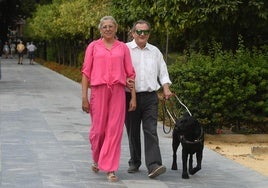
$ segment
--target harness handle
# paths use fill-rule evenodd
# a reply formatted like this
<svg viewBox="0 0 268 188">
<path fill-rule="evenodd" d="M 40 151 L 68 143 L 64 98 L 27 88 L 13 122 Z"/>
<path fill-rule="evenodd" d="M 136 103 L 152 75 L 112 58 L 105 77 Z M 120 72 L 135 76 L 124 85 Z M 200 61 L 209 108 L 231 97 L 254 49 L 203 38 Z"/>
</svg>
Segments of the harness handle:
<svg viewBox="0 0 268 188">
<path fill-rule="evenodd" d="M 164 99 L 162 101 L 163 118 L 163 129 L 164 133 L 168 134 L 171 130 L 172 127 L 170 126 L 171 127 L 167 130 L 166 131 L 165 124 L 165 114 L 167 114 L 171 124 L 172 121 L 175 125 L 176 121 L 176 113 L 172 111 L 169 110 L 166 103 L 167 102 L 165 101 L 169 99 Z M 191 112 L 190 111 L 187 106 L 183 103 L 175 93 L 174 93 L 171 95 L 175 97 L 175 98 L 180 104 L 181 105 L 186 109 L 190 116 L 192 116 Z M 171 101 L 171 105 L 175 105 L 172 103 Z"/>
<path fill-rule="evenodd" d="M 180 100 L 176 94 L 174 94 L 174 95 L 181 105 L 186 109 L 190 116 L 192 116 L 192 115 L 187 106 Z"/>
</svg>

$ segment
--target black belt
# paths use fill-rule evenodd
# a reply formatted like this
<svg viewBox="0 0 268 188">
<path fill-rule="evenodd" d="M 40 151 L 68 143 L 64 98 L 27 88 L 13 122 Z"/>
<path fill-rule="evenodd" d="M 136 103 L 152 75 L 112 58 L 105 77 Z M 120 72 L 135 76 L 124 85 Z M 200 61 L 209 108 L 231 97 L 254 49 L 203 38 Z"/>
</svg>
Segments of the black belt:
<svg viewBox="0 0 268 188">
<path fill-rule="evenodd" d="M 136 95 L 144 95 L 155 94 L 156 92 L 157 91 L 153 91 L 151 92 L 136 92 Z M 131 93 L 127 91 L 126 93 L 130 95 Z"/>
<path fill-rule="evenodd" d="M 135 93 L 141 95 L 144 94 L 153 94 L 157 92 L 155 91 L 148 92 L 146 91 L 144 92 L 137 92 Z M 132 94 L 130 92 L 126 91 L 127 94 Z"/>
<path fill-rule="evenodd" d="M 136 95 L 146 95 L 155 94 L 156 92 L 157 91 L 153 91 L 151 92 L 137 92 Z"/>
</svg>

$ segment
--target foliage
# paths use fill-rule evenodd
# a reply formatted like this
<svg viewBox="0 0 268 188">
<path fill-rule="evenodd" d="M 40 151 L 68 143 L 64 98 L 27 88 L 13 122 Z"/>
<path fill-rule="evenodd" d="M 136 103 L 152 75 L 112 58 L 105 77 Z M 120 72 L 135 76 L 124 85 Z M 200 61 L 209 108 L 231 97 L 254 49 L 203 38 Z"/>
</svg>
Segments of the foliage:
<svg viewBox="0 0 268 188">
<path fill-rule="evenodd" d="M 54 60 L 61 64 L 80 66 L 81 62 L 78 62 L 78 54 L 82 51 L 84 51 L 86 39 L 91 38 L 91 41 L 94 37 L 94 31 L 97 31 L 97 26 L 101 17 L 109 13 L 108 4 L 109 6 L 109 0 L 104 0 L 96 2 L 92 0 L 53 0 L 51 4 L 39 5 L 33 17 L 28 19 L 27 24 L 28 28 L 26 30 L 29 36 L 35 40 L 40 41 L 46 41 L 48 45 L 47 46 L 48 51 L 54 50 L 54 52 L 47 54 L 55 54 Z"/>
<path fill-rule="evenodd" d="M 184 61 L 179 61 L 169 66 L 170 73 L 173 83 L 173 89 L 185 102 L 194 113 L 207 128 L 207 131 L 213 131 L 217 128 L 228 125 L 232 125 L 239 128 L 243 125 L 260 124 L 259 128 L 267 124 L 268 106 L 267 96 L 268 90 L 268 68 L 267 64 L 268 58 L 266 48 L 266 54 L 261 53 L 256 51 L 251 53 L 240 44 L 240 48 L 235 53 L 218 50 L 218 46 L 211 49 L 211 56 L 200 55 L 194 52 L 190 53 L 189 57 L 185 56 Z"/>
<path fill-rule="evenodd" d="M 204 47 L 213 38 L 222 43 L 224 47 L 235 49 L 237 46 L 238 34 L 242 34 L 244 39 L 251 45 L 258 45 L 262 44 L 263 40 L 267 40 L 267 34 L 268 4 L 266 1 L 254 0 L 245 1 L 241 0 L 230 1 L 222 0 L 204 0 L 200 1 L 192 0 L 158 0 L 154 1 L 136 0 L 112 0 L 112 11 L 115 16 L 123 28 L 129 28 L 137 19 L 146 19 L 152 23 L 152 27 L 158 37 L 155 42 L 159 41 L 159 39 L 166 37 L 167 33 L 174 39 L 178 37 L 183 38 L 184 43 L 177 43 L 177 48 L 193 46 L 197 49 Z M 176 43 L 176 40 L 170 40 L 171 44 Z"/>
<path fill-rule="evenodd" d="M 21 11 L 23 15 L 27 17 L 32 16 L 32 14 L 35 10 L 36 4 L 35 5 L 35 0 L 24 0 L 22 1 L 21 2 Z"/>
<path fill-rule="evenodd" d="M 36 11 L 34 17 L 30 19 L 28 19 L 29 25 L 30 30 L 32 30 L 32 37 L 37 39 L 40 40 L 49 40 L 53 37 L 54 38 L 58 37 L 54 31 L 56 29 L 53 29 L 54 21 L 57 16 L 58 10 L 57 11 L 57 6 L 54 5 L 56 4 L 47 4 L 49 5 L 38 6 Z"/>
<path fill-rule="evenodd" d="M 89 33 L 90 27 L 96 27 L 99 20 L 102 16 L 108 14 L 109 12 L 107 8 L 108 4 L 108 0 L 105 0 L 96 2 L 92 0 L 52 0 L 54 1 L 50 4 L 38 6 L 33 18 L 29 19 L 29 26 L 33 31 L 33 36 L 39 39 L 54 40 L 58 38 L 69 39 L 73 39 L 78 36 L 84 36 L 81 38 L 85 38 L 89 37 Z"/>
<path fill-rule="evenodd" d="M 127 40 L 127 34 L 134 21 L 141 19 L 147 19 L 152 25 L 152 33 L 150 38 L 150 42 L 157 45 L 161 50 L 167 54 L 169 50 L 173 52 L 182 52 L 185 48 L 190 48 L 207 53 L 209 49 L 207 44 L 214 40 L 223 44 L 223 48 L 229 50 L 236 50 L 238 45 L 238 37 L 240 33 L 243 37 L 247 47 L 260 46 L 268 42 L 268 28 L 267 24 L 268 14 L 268 2 L 261 0 L 236 0 L 232 1 L 220 0 L 205 0 L 201 1 L 191 0 L 145 0 L 103 0 L 99 1 L 89 0 L 52 0 L 50 4 L 48 0 L 46 0 L 37 6 L 31 5 L 33 7 L 33 16 L 27 19 L 27 28 L 23 29 L 27 32 L 27 37 L 33 39 L 41 41 L 45 40 L 49 42 L 53 45 L 52 40 L 61 45 L 61 40 L 68 40 L 72 42 L 65 43 L 66 52 L 60 51 L 56 51 L 58 57 L 65 60 L 59 62 L 66 64 L 72 63 L 78 59 L 69 56 L 70 53 L 77 55 L 80 53 L 72 50 L 71 45 L 82 44 L 79 49 L 83 50 L 83 43 L 87 43 L 100 36 L 97 27 L 100 18 L 105 15 L 113 15 L 119 23 L 119 31 L 118 36 L 120 40 Z M 32 0 L 26 0 L 25 5 Z M 79 65 L 79 62 L 74 63 Z"/>
</svg>

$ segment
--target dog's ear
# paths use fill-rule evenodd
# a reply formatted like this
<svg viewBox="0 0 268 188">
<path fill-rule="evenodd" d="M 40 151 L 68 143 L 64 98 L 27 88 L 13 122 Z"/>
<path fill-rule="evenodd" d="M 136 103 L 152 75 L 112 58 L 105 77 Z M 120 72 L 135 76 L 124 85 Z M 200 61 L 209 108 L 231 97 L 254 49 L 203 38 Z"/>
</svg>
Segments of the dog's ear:
<svg viewBox="0 0 268 188">
<path fill-rule="evenodd" d="M 187 120 L 187 117 L 181 117 L 183 118 L 176 119 L 175 128 L 173 128 L 180 132 L 182 132 L 185 128 Z"/>
<path fill-rule="evenodd" d="M 180 132 L 181 130 L 181 128 L 185 120 L 185 118 L 183 117 L 181 118 L 176 118 L 175 123 L 174 131 L 175 130 Z"/>
<path fill-rule="evenodd" d="M 179 126 L 180 122 L 180 119 L 176 118 L 175 120 L 174 129 L 177 130 Z"/>
</svg>

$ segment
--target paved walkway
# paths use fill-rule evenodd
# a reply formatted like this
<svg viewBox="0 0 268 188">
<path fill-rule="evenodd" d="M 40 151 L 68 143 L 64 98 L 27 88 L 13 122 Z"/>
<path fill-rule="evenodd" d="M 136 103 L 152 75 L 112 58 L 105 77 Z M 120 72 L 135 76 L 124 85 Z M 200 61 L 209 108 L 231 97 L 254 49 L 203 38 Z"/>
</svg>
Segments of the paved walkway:
<svg viewBox="0 0 268 188">
<path fill-rule="evenodd" d="M 81 107 L 81 88 L 80 84 L 37 64 L 29 66 L 28 59 L 24 59 L 24 65 L 18 65 L 16 59 L 1 59 L 2 77 L 0 83 L 0 188 L 7 188 L 114 188 L 189 188 L 193 187 L 204 188 L 253 188 L 268 188 L 268 178 L 256 172 L 238 164 L 222 156 L 215 152 L 205 148 L 202 170 L 188 180 L 181 179 L 181 162 L 180 158 L 181 152 L 178 152 L 179 170 L 175 171 L 170 170 L 172 159 L 171 139 L 169 135 L 164 134 L 160 125 L 159 128 L 159 133 L 163 162 L 167 167 L 167 172 L 153 180 L 148 178 L 146 168 L 142 166 L 139 173 L 133 174 L 127 174 L 129 152 L 126 134 L 124 130 L 120 170 L 117 173 L 120 179 L 118 183 L 108 183 L 104 173 L 94 174 L 90 168 L 91 160 L 90 149 L 88 141 L 88 131 L 90 124 L 89 115 L 82 112 Z"/>
</svg>

